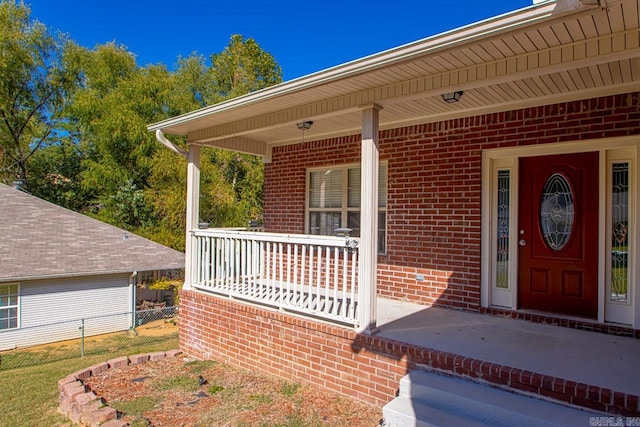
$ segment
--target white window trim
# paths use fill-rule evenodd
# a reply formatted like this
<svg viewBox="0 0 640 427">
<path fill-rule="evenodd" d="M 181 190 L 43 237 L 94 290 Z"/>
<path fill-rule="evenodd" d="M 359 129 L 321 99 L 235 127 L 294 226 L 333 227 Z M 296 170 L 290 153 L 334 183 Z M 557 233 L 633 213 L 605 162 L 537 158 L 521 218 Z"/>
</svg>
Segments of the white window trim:
<svg viewBox="0 0 640 427">
<path fill-rule="evenodd" d="M 305 220 L 304 225 L 305 229 L 305 233 L 311 234 L 310 227 L 310 212 L 334 212 L 339 210 L 341 213 L 341 221 L 342 227 L 347 227 L 348 222 L 348 212 L 360 212 L 361 207 L 354 208 L 348 206 L 348 169 L 361 168 L 361 163 L 350 163 L 347 164 L 308 168 L 306 172 L 305 189 Z M 310 190 L 309 186 L 311 173 L 328 170 L 337 171 L 342 171 L 342 199 L 340 208 L 310 208 Z M 380 164 L 387 166 L 387 202 L 384 207 L 378 206 L 378 212 L 384 212 L 386 217 L 388 201 L 388 161 L 381 161 Z M 385 222 L 385 251 L 388 243 L 387 238 L 388 235 L 387 230 L 388 218 Z M 385 252 L 379 250 L 379 254 L 384 254 Z"/>
<path fill-rule="evenodd" d="M 512 306 L 502 303 L 498 305 L 493 302 L 494 264 L 495 259 L 494 226 L 495 178 L 498 169 L 508 169 L 512 171 L 511 184 L 511 198 L 513 218 L 517 218 L 518 194 L 518 159 L 524 157 L 597 151 L 601 153 L 600 158 L 599 200 L 607 200 L 609 180 L 607 174 L 609 162 L 613 159 L 626 159 L 631 161 L 630 183 L 636 187 L 632 192 L 635 196 L 639 188 L 637 154 L 640 148 L 640 138 L 636 136 L 627 137 L 609 138 L 575 142 L 536 145 L 510 148 L 485 150 L 482 154 L 482 195 L 481 214 L 482 218 L 481 261 L 481 307 L 497 306 L 510 309 L 517 309 L 517 221 L 512 221 L 510 227 L 510 235 L 514 236 L 510 241 L 509 249 L 510 269 L 510 295 L 502 298 L 504 302 L 508 297 Z M 601 323 L 612 321 L 617 316 L 610 316 L 611 304 L 607 304 L 608 299 L 606 292 L 609 273 L 607 247 L 609 214 L 606 203 L 600 203 L 599 210 L 598 289 L 598 314 L 597 321 Z M 635 284 L 638 270 L 638 255 L 639 239 L 636 203 L 638 198 L 634 197 L 630 201 L 632 234 L 629 239 L 630 253 L 629 258 L 634 265 L 630 274 L 630 283 Z M 629 289 L 631 305 L 628 320 L 620 323 L 629 324 L 635 328 L 640 327 L 640 292 L 636 285 L 634 289 Z"/>
<path fill-rule="evenodd" d="M 0 333 L 7 331 L 11 331 L 15 330 L 20 329 L 21 325 L 21 308 L 20 310 L 21 302 L 21 287 L 20 283 L 16 282 L 11 282 L 9 283 L 0 283 L 0 287 L 11 286 L 17 286 L 17 304 L 0 308 L 0 310 L 7 310 L 11 308 L 16 308 L 16 314 L 17 320 L 15 328 L 0 329 Z"/>
</svg>

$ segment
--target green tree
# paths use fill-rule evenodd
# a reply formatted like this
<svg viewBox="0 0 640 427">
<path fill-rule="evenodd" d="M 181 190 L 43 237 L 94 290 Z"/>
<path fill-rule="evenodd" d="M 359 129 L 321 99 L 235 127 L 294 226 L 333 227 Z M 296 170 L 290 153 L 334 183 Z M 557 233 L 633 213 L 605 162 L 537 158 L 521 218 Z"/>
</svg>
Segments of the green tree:
<svg viewBox="0 0 640 427">
<path fill-rule="evenodd" d="M 87 209 L 92 196 L 91 191 L 82 187 L 80 177 L 84 168 L 83 163 L 84 155 L 79 146 L 66 137 L 59 143 L 44 146 L 35 152 L 30 162 L 30 168 L 29 189 L 31 194 L 72 210 L 81 212 Z"/>
<path fill-rule="evenodd" d="M 73 71 L 68 66 L 65 55 L 66 50 L 71 44 L 64 36 L 50 32 L 46 26 L 36 21 L 30 21 L 30 9 L 21 2 L 5 0 L 0 3 L 0 180 L 7 182 L 21 180 L 28 185 L 29 174 L 29 161 L 45 143 L 59 140 L 60 132 L 64 133 L 64 117 L 61 113 L 65 108 L 69 93 L 73 91 L 76 81 Z"/>
<path fill-rule="evenodd" d="M 194 54 L 178 61 L 178 67 L 174 74 L 174 88 L 171 105 L 180 106 L 184 110 L 174 111 L 172 115 L 186 112 L 270 86 L 282 82 L 282 71 L 272 55 L 262 50 L 253 38 L 244 39 L 242 35 L 233 35 L 222 53 L 211 55 L 212 67 L 207 67 L 204 57 Z M 262 216 L 262 185 L 264 168 L 262 162 L 258 157 L 217 149 L 204 147 L 201 154 L 200 219 L 214 226 L 246 226 L 250 220 L 260 220 Z M 154 154 L 154 164 L 150 188 L 148 192 L 160 219 L 150 234 L 156 240 L 176 248 L 184 249 L 186 182 L 186 162 L 168 150 L 162 149 Z M 175 137 L 173 141 L 184 146 L 182 141 Z"/>
<path fill-rule="evenodd" d="M 109 42 L 92 50 L 78 47 L 69 54 L 82 77 L 81 86 L 74 95 L 67 112 L 75 120 L 78 132 L 86 148 L 81 177 L 83 189 L 93 191 L 92 210 L 98 218 L 124 228 L 132 230 L 152 225 L 155 221 L 153 209 L 144 192 L 149 186 L 154 152 L 159 148 L 153 136 L 147 131 L 146 125 L 165 116 L 170 111 L 168 100 L 172 78 L 164 65 L 141 68 L 136 65 L 134 55 L 123 47 Z"/>
<path fill-rule="evenodd" d="M 282 72 L 272 56 L 262 50 L 254 40 L 234 34 L 224 51 L 207 57 L 196 53 L 178 60 L 177 69 L 170 73 L 163 64 L 140 67 L 136 64 L 135 55 L 116 43 L 109 43 L 89 49 L 75 44 L 62 35 L 50 32 L 43 24 L 31 21 L 29 9 L 21 2 L 0 0 L 0 180 L 7 182 L 18 179 L 27 180 L 31 193 L 68 208 L 89 213 L 104 221 L 130 230 L 179 249 L 183 249 L 186 178 L 186 161 L 158 144 L 146 128 L 148 124 L 269 86 L 282 81 Z M 261 217 L 262 163 L 257 157 L 208 148 L 202 153 L 202 219 L 216 226 L 238 226 Z M 182 138 L 174 138 L 175 143 L 186 145 Z"/>
<path fill-rule="evenodd" d="M 237 97 L 248 93 L 274 85 L 282 81 L 282 71 L 272 55 L 264 51 L 253 38 L 244 39 L 242 35 L 237 34 L 232 36 L 228 46 L 220 53 L 211 55 L 213 77 L 215 92 L 218 98 L 213 101 L 217 102 Z"/>
</svg>

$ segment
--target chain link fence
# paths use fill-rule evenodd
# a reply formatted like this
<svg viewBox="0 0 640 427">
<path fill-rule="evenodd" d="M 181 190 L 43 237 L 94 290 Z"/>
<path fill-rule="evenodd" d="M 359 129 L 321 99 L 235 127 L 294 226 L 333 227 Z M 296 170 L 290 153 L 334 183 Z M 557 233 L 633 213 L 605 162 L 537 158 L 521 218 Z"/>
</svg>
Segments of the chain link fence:
<svg viewBox="0 0 640 427">
<path fill-rule="evenodd" d="M 63 360 L 103 354 L 108 358 L 128 354 L 128 348 L 155 345 L 167 350 L 178 347 L 178 307 L 161 307 L 151 309 L 100 316 L 47 324 L 15 330 L 10 342 L 6 337 L 0 336 L 0 344 L 0 370 L 7 370 L 21 367 L 38 365 Z"/>
</svg>

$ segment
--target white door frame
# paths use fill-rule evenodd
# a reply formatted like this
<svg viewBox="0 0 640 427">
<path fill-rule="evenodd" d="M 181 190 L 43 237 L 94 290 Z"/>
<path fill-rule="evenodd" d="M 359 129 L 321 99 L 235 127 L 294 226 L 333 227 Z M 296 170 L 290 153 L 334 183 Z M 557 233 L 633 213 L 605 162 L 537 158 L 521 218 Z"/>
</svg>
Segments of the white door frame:
<svg viewBox="0 0 640 427">
<path fill-rule="evenodd" d="M 526 157 L 598 151 L 600 155 L 599 180 L 598 272 L 598 322 L 613 321 L 637 328 L 640 326 L 640 292 L 635 280 L 638 275 L 638 257 L 639 237 L 636 205 L 639 186 L 636 160 L 640 141 L 640 136 L 610 138 L 573 142 L 484 150 L 482 156 L 482 202 L 481 207 L 482 223 L 481 256 L 481 307 L 496 307 L 514 310 L 517 308 L 517 299 L 518 249 L 517 245 L 518 173 L 518 158 Z M 630 183 L 632 187 L 629 200 L 631 214 L 630 218 L 629 257 L 632 265 L 629 283 L 630 300 L 626 307 L 611 305 L 606 297 L 607 280 L 607 222 L 609 215 L 606 203 L 608 191 L 607 186 L 607 174 L 611 161 L 624 157 L 630 161 Z M 495 250 L 496 222 L 494 204 L 496 199 L 497 187 L 496 178 L 498 170 L 510 170 L 510 197 L 509 252 L 509 288 L 499 289 L 494 285 L 496 258 Z M 622 315 L 614 315 L 617 309 Z"/>
</svg>

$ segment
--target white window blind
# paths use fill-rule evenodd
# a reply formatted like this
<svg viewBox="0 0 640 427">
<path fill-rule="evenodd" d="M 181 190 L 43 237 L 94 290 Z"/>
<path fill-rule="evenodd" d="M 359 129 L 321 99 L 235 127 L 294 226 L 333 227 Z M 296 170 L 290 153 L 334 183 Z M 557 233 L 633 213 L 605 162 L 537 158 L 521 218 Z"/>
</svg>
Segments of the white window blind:
<svg viewBox="0 0 640 427">
<path fill-rule="evenodd" d="M 315 208 L 340 208 L 342 205 L 342 171 L 338 170 L 327 170 L 321 171 L 311 172 L 310 176 L 309 195 L 310 207 Z"/>
<path fill-rule="evenodd" d="M 308 175 L 308 200 L 307 213 L 309 233 L 321 235 L 335 235 L 338 228 L 346 227 L 352 229 L 351 236 L 360 237 L 361 176 L 360 166 L 344 166 L 321 170 L 310 171 Z M 387 173 L 387 163 L 380 163 L 378 185 L 379 227 L 378 237 L 380 250 L 384 251 L 386 239 Z"/>
</svg>

